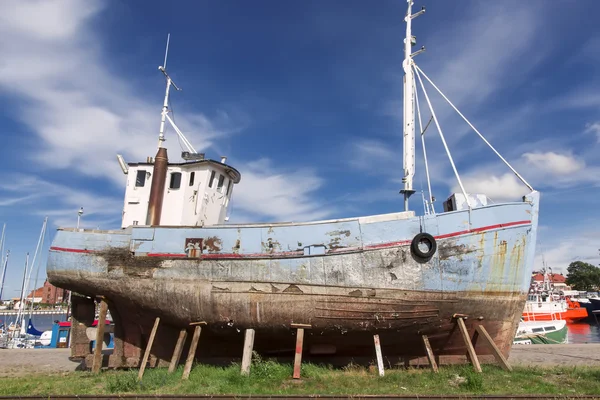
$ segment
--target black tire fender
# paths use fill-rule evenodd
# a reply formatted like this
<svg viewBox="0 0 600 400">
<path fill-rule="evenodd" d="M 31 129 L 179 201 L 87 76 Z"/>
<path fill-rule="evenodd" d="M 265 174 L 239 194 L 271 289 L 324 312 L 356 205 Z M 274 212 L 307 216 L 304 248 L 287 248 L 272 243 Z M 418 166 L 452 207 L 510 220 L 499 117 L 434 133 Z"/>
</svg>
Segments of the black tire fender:
<svg viewBox="0 0 600 400">
<path fill-rule="evenodd" d="M 425 232 L 421 232 L 414 237 L 411 244 L 411 249 L 414 255 L 421 259 L 428 260 L 434 255 L 437 250 L 437 244 L 435 238 L 431 235 Z M 419 246 L 422 243 L 426 243 L 429 249 L 429 250 L 425 252 L 420 249 Z"/>
</svg>

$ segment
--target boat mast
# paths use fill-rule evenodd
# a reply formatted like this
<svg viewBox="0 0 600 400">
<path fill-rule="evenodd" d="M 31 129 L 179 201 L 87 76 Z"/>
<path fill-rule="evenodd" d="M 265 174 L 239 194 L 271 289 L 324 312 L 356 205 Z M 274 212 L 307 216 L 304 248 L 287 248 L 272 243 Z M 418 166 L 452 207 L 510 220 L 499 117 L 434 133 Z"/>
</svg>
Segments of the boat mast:
<svg viewBox="0 0 600 400">
<path fill-rule="evenodd" d="M 404 209 L 408 212 L 408 200 L 411 195 L 415 193 L 413 186 L 413 179 L 415 171 L 415 107 L 414 109 L 415 95 L 413 81 L 412 57 L 415 54 L 411 54 L 412 47 L 415 43 L 415 39 L 412 35 L 411 26 L 411 20 L 425 12 L 424 6 L 419 12 L 412 14 L 412 10 L 413 0 L 407 0 L 408 6 L 407 13 L 405 17 L 406 27 L 406 36 L 404 42 L 404 51 L 405 55 L 403 63 L 404 74 L 403 87 L 403 152 L 404 150 L 403 165 L 404 174 L 402 180 L 404 184 L 404 188 L 400 191 L 404 196 Z"/>
<path fill-rule="evenodd" d="M 8 250 L 5 257 L 3 257 L 4 263 L 3 261 L 2 274 L 0 280 L 0 299 L 1 301 L 3 295 L 4 289 L 5 280 L 7 269 L 8 261 L 10 253 L 10 250 Z"/>
<path fill-rule="evenodd" d="M 164 134 L 165 123 L 167 119 L 168 115 L 168 106 L 169 94 L 171 85 L 178 91 L 182 90 L 172 81 L 166 70 L 168 51 L 170 36 L 170 32 L 168 35 L 163 66 L 159 66 L 158 69 L 164 74 L 167 81 L 165 95 L 161 115 L 161 120 L 160 124 L 159 135 L 158 148 L 160 149 L 165 141 Z"/>
</svg>

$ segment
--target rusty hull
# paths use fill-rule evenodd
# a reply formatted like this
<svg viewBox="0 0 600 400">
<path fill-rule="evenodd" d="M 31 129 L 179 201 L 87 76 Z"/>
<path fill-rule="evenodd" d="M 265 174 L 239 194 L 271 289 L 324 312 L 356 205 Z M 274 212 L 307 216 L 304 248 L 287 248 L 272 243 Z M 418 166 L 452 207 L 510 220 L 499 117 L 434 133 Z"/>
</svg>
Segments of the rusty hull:
<svg viewBox="0 0 600 400">
<path fill-rule="evenodd" d="M 467 350 L 452 315 L 467 315 L 466 325 L 473 336 L 476 325 L 483 324 L 504 355 L 508 355 L 524 305 L 533 262 L 537 224 L 537 194 L 531 194 L 528 202 L 497 205 L 470 210 L 418 217 L 405 213 L 310 223 L 229 225 L 210 227 L 135 227 L 117 231 L 97 231 L 59 230 L 50 249 L 47 270 L 51 284 L 88 296 L 105 296 L 115 321 L 115 351 L 110 361 L 112 367 L 137 366 L 155 318 L 160 316 L 161 322 L 150 364 L 168 363 L 180 329 L 189 327 L 192 322 L 205 321 L 197 353 L 199 357 L 240 358 L 245 328 L 256 329 L 255 350 L 266 355 L 293 356 L 295 347 L 293 324 L 310 324 L 312 328 L 305 333 L 305 360 L 327 356 L 373 358 L 373 334 L 379 334 L 385 357 L 419 358 L 425 355 L 421 335 L 427 335 L 436 356 L 462 360 Z M 421 231 L 431 232 L 437 243 L 437 251 L 429 260 L 420 259 L 411 248 L 411 239 Z M 89 306 L 74 307 L 75 321 L 90 321 Z M 74 356 L 85 356 L 81 343 L 72 348 Z M 476 343 L 478 354 L 490 354 L 484 343 Z"/>
</svg>

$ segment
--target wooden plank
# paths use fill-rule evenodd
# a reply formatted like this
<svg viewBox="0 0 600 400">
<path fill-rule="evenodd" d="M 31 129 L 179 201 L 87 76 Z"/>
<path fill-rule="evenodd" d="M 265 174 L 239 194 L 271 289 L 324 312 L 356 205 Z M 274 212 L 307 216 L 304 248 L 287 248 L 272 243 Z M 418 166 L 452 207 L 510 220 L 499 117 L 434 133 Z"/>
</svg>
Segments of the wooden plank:
<svg viewBox="0 0 600 400">
<path fill-rule="evenodd" d="M 491 349 L 497 361 L 501 366 L 504 369 L 508 371 L 512 371 L 512 367 L 511 367 L 506 359 L 500 351 L 483 325 L 478 325 L 476 329 L 480 334 L 486 343 Z"/>
<path fill-rule="evenodd" d="M 301 375 L 301 363 L 303 347 L 304 328 L 297 328 L 297 334 L 295 354 L 293 374 L 293 379 L 300 379 Z"/>
<path fill-rule="evenodd" d="M 252 355 L 254 340 L 255 333 L 254 329 L 246 329 L 245 336 L 242 361 L 241 368 L 241 374 L 247 376 L 249 375 Z"/>
<path fill-rule="evenodd" d="M 198 342 L 200 337 L 202 327 L 198 325 L 195 327 L 191 343 L 190 342 L 190 347 L 184 368 L 183 374 L 182 376 L 182 380 L 188 380 L 192 367 L 196 352 Z"/>
<path fill-rule="evenodd" d="M 208 324 L 204 321 L 201 321 L 197 322 L 193 322 L 189 324 L 190 326 L 201 325 L 206 325 Z"/>
<path fill-rule="evenodd" d="M 470 339 L 468 332 L 463 319 L 458 317 L 456 320 L 463 338 L 470 360 L 474 367 L 475 371 L 481 373 L 482 371 L 481 367 L 473 346 Z"/>
<path fill-rule="evenodd" d="M 384 368 L 381 349 L 379 335 L 375 334 L 377 335 L 374 335 L 374 343 L 376 352 L 377 364 L 378 368 L 379 376 L 384 376 Z"/>
<path fill-rule="evenodd" d="M 180 332 L 174 351 L 172 357 L 168 371 L 170 373 L 174 372 L 177 367 L 178 366 L 183 349 L 185 341 L 187 337 L 187 330 L 183 328 Z"/>
<path fill-rule="evenodd" d="M 102 352 L 106 318 L 108 307 L 106 301 L 102 298 L 100 305 L 99 315 L 98 319 L 98 323 L 96 329 L 96 335 L 95 346 L 92 369 L 92 373 L 98 373 L 101 369 L 103 358 Z"/>
<path fill-rule="evenodd" d="M 310 329 L 312 328 L 312 325 L 308 324 L 292 323 L 290 326 L 293 328 L 297 328 Z"/>
<path fill-rule="evenodd" d="M 160 319 L 158 316 L 156 319 L 149 338 L 141 364 L 140 369 L 138 375 L 138 380 L 142 380 L 143 376 L 146 366 L 151 350 L 156 333 L 159 325 Z"/>
<path fill-rule="evenodd" d="M 439 372 L 437 364 L 427 335 L 422 335 L 422 338 L 426 352 L 429 362 L 430 365 L 432 369 L 435 373 Z"/>
</svg>

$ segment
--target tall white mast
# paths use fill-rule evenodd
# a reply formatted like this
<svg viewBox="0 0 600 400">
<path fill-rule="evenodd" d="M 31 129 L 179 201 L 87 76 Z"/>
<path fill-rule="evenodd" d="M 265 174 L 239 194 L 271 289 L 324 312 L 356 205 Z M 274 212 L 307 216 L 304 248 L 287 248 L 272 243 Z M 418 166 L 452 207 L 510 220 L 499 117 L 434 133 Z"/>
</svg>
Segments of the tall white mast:
<svg viewBox="0 0 600 400">
<path fill-rule="evenodd" d="M 403 63 L 404 74 L 403 89 L 403 149 L 404 153 L 403 164 L 404 173 L 403 178 L 404 187 L 401 191 L 404 195 L 404 207 L 406 212 L 408 209 L 408 199 L 415 191 L 413 188 L 413 179 L 415 171 L 415 107 L 414 109 L 415 96 L 413 82 L 412 57 L 416 54 L 411 54 L 412 46 L 415 42 L 411 30 L 411 20 L 425 12 L 424 8 L 420 11 L 414 14 L 411 13 L 413 0 L 407 0 L 408 8 L 405 19 L 406 25 L 406 37 L 404 41 L 404 49 L 405 57 Z"/>
<path fill-rule="evenodd" d="M 161 121 L 160 125 L 159 134 L 158 148 L 161 148 L 165 140 L 164 135 L 164 129 L 166 120 L 168 116 L 168 105 L 169 95 L 171 84 L 177 91 L 182 89 L 178 88 L 167 73 L 166 66 L 170 36 L 170 34 L 168 34 L 166 49 L 165 54 L 164 65 L 157 68 L 165 75 L 167 80 L 164 100 L 161 115 Z"/>
</svg>

